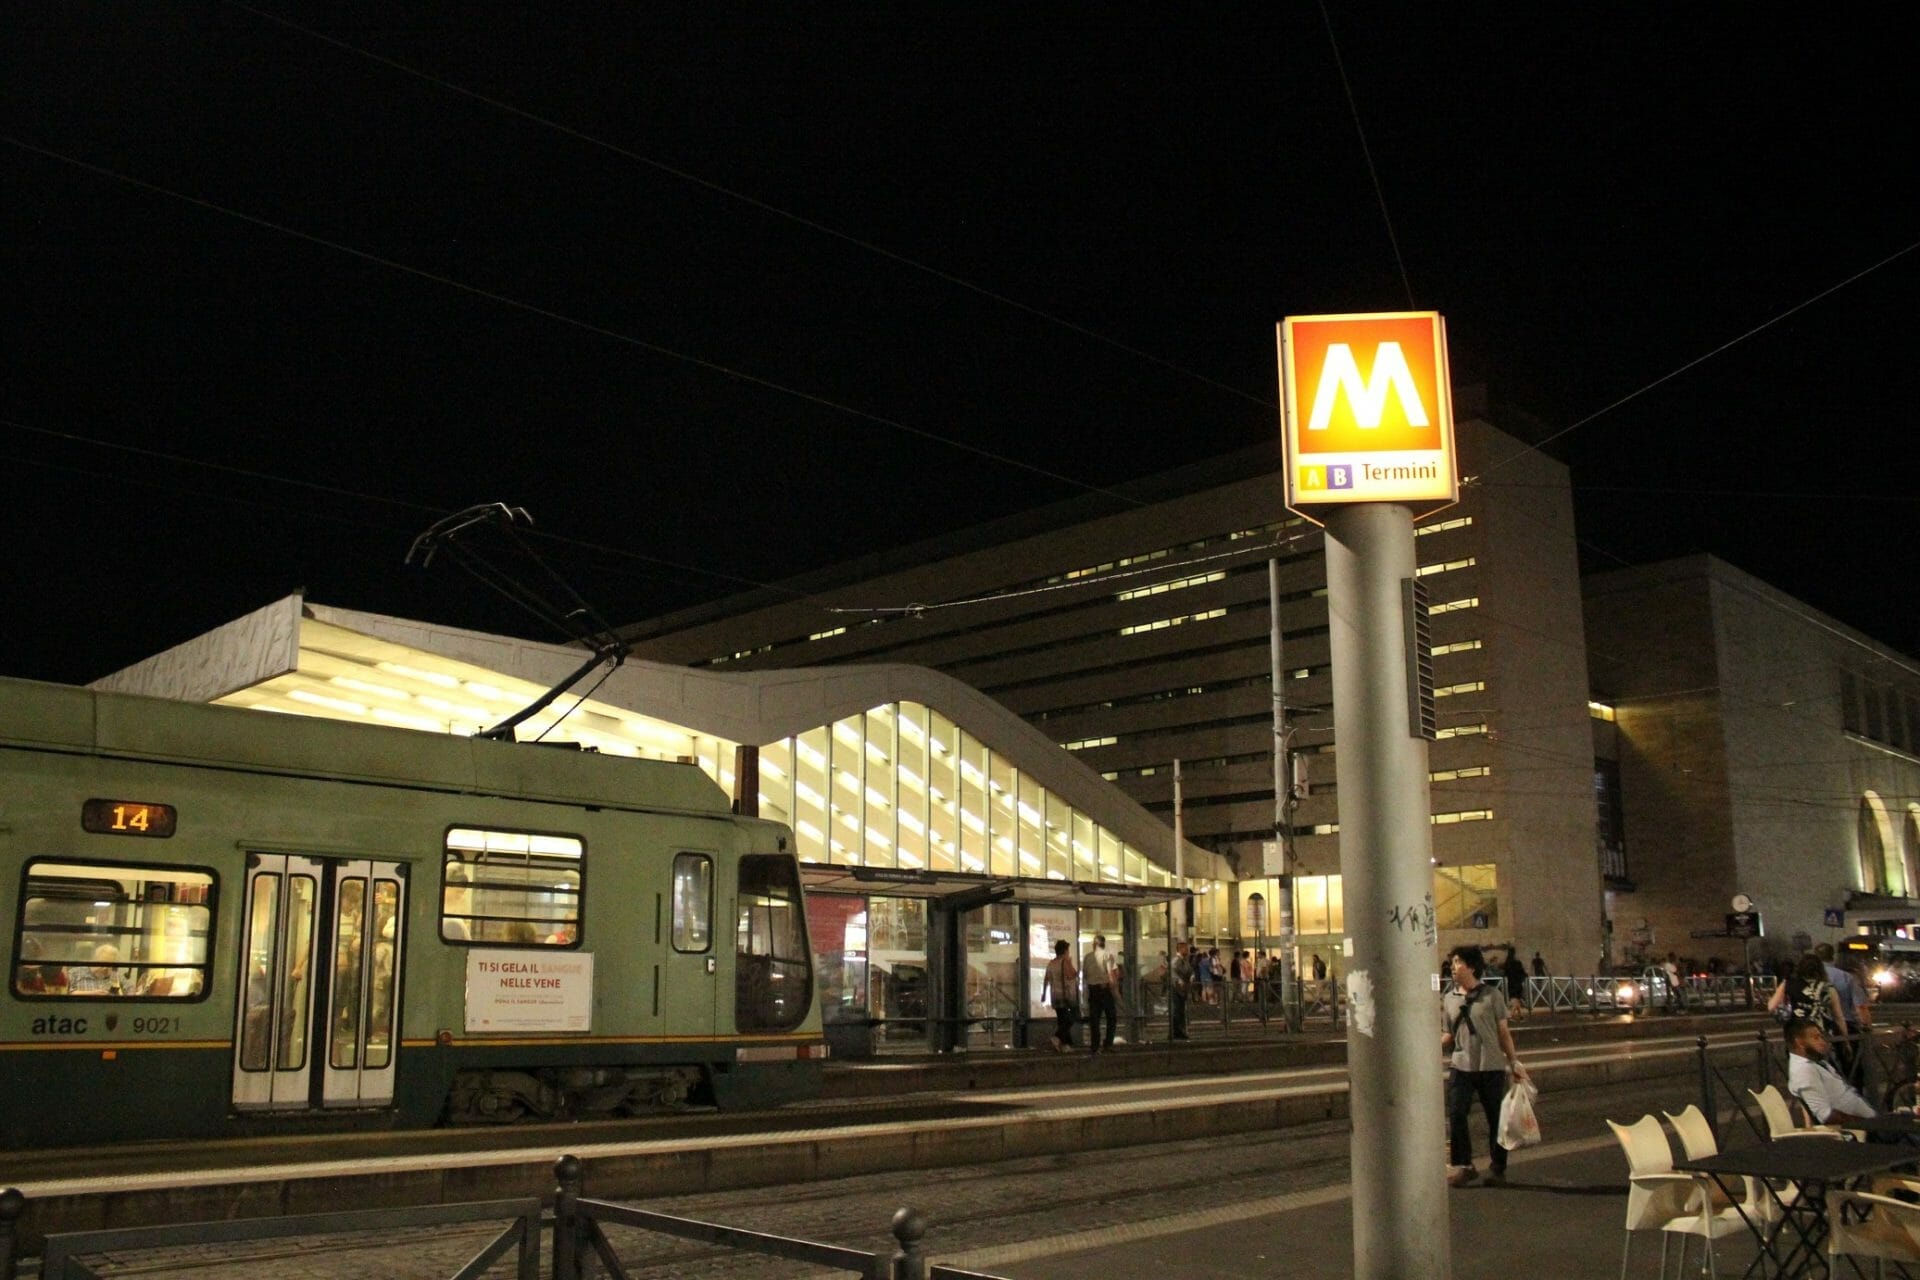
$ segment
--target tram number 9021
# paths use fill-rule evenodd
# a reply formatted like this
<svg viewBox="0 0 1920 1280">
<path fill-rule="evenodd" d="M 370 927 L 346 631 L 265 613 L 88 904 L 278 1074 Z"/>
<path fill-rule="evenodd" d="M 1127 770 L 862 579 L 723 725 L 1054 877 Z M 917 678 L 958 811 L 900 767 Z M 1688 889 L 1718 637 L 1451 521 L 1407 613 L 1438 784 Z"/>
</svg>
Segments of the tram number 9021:
<svg viewBox="0 0 1920 1280">
<path fill-rule="evenodd" d="M 181 1019 L 176 1016 L 144 1016 L 131 1019 L 131 1031 L 137 1035 L 163 1035 L 179 1031 L 181 1027 Z"/>
</svg>

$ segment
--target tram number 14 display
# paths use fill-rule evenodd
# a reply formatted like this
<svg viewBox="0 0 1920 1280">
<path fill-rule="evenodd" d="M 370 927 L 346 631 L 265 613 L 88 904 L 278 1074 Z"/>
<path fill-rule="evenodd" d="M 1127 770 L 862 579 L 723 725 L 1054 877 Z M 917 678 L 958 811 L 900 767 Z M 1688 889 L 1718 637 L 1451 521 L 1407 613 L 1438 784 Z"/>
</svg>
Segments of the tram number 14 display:
<svg viewBox="0 0 1920 1280">
<path fill-rule="evenodd" d="M 176 811 L 172 805 L 105 799 L 92 799 L 85 802 L 82 814 L 82 828 L 89 833 L 157 838 L 172 837 L 176 827 Z"/>
</svg>

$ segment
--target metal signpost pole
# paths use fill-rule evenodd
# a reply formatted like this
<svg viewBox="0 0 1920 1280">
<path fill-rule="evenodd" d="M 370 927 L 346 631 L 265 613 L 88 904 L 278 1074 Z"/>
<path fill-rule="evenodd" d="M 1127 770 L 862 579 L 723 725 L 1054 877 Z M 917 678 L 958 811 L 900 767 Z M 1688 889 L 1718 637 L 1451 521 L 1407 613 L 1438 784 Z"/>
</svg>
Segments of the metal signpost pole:
<svg viewBox="0 0 1920 1280">
<path fill-rule="evenodd" d="M 1426 609 L 1415 568 L 1413 510 L 1435 511 L 1459 500 L 1444 323 L 1436 311 L 1289 317 L 1277 328 L 1288 507 L 1325 526 L 1346 968 L 1354 1274 L 1357 1280 L 1450 1280 L 1450 1224 L 1440 1145 L 1444 1113 L 1440 1072 L 1436 1070 L 1438 927 L 1434 905 L 1427 741 L 1436 731 Z"/>
<path fill-rule="evenodd" d="M 1277 949 L 1281 978 L 1280 987 L 1283 1013 L 1289 1032 L 1299 1032 L 1302 1024 L 1296 950 L 1293 846 L 1291 826 L 1292 792 L 1290 745 L 1284 690 L 1283 637 L 1279 605 L 1278 560 L 1268 560 L 1270 620 L 1270 664 L 1273 707 L 1273 770 L 1275 809 L 1275 836 L 1278 848 L 1277 905 L 1279 941 Z"/>
<path fill-rule="evenodd" d="M 1436 1066 L 1438 1025 L 1433 980 L 1438 954 L 1432 878 L 1426 742 L 1409 727 L 1403 585 L 1415 572 L 1411 513 L 1398 505 L 1368 503 L 1330 512 L 1326 539 L 1344 914 L 1352 952 L 1347 962 L 1355 1276 L 1370 1280 L 1450 1276 L 1448 1197 L 1437 1140 L 1444 1112 L 1441 1078 Z"/>
</svg>

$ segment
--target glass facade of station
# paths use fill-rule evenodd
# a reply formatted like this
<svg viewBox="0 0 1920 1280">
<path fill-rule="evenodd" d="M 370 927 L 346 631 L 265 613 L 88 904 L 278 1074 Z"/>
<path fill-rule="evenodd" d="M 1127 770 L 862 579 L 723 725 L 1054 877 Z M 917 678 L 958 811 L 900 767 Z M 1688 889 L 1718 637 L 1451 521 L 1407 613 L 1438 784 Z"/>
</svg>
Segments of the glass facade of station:
<svg viewBox="0 0 1920 1280">
<path fill-rule="evenodd" d="M 1174 882 L 1171 874 L 1024 774 L 1012 760 L 992 750 L 937 711 L 915 702 L 889 703 L 760 748 L 760 814 L 794 828 L 802 862 L 1167 887 Z"/>
</svg>

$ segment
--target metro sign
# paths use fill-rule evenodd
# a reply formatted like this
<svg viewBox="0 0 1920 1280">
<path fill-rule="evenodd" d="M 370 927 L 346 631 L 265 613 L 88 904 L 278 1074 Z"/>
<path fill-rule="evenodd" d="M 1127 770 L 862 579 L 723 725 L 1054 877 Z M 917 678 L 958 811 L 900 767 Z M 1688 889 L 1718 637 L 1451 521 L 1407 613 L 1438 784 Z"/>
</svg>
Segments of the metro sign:
<svg viewBox="0 0 1920 1280">
<path fill-rule="evenodd" d="M 1303 507 L 1345 503 L 1388 502 L 1447 505 L 1459 499 L 1444 322 L 1437 312 L 1288 317 L 1278 327 L 1288 507 L 1312 517 Z"/>
</svg>

